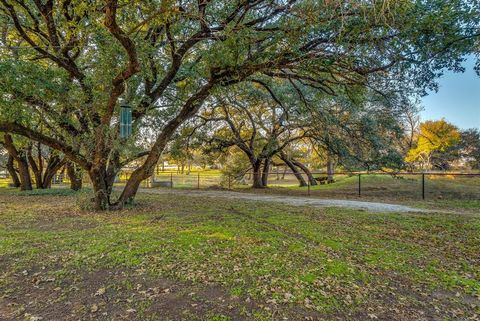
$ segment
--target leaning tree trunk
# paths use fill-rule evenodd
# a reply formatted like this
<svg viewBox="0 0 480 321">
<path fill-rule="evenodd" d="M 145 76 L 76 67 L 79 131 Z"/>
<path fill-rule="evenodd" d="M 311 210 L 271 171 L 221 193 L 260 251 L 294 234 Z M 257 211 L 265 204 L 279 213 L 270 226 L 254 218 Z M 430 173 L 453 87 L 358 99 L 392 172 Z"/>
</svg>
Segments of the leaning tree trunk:
<svg viewBox="0 0 480 321">
<path fill-rule="evenodd" d="M 144 165 L 140 167 L 133 171 L 128 180 L 114 208 L 120 209 L 127 203 L 131 202 L 134 198 L 140 186 L 141 182 L 145 179 L 149 177 L 153 174 L 156 160 L 155 159 L 155 155 L 151 154 L 147 159 L 144 164 Z M 112 182 L 113 185 L 113 179 Z"/>
<path fill-rule="evenodd" d="M 271 163 L 271 159 L 270 158 L 266 158 L 264 161 L 264 163 L 262 175 L 262 183 L 263 187 L 267 187 L 268 185 L 268 180 L 270 168 Z"/>
<path fill-rule="evenodd" d="M 307 166 L 306 166 L 302 163 L 296 160 L 293 159 L 291 160 L 293 164 L 301 169 L 306 175 L 311 186 L 317 185 L 317 182 L 310 171 Z"/>
<path fill-rule="evenodd" d="M 13 156 L 9 155 L 8 154 L 8 159 L 6 165 L 7 170 L 11 179 L 12 179 L 12 186 L 15 187 L 20 187 L 20 181 L 16 171 L 14 167 L 14 160 Z"/>
<path fill-rule="evenodd" d="M 143 164 L 132 173 L 115 205 L 116 208 L 122 208 L 125 203 L 131 201 L 135 196 L 142 181 L 152 175 L 155 167 L 166 145 L 174 133 L 181 124 L 193 116 L 198 112 L 204 101 L 207 97 L 214 84 L 212 81 L 208 85 L 203 87 L 201 91 L 189 98 L 184 106 L 177 115 L 176 117 L 168 122 L 154 144 Z"/>
<path fill-rule="evenodd" d="M 9 155 L 12 156 L 17 163 L 18 170 L 20 183 L 20 190 L 32 190 L 32 183 L 27 159 L 25 151 L 20 150 L 20 151 L 16 148 L 14 144 L 13 139 L 10 134 L 4 134 L 4 145 Z"/>
<path fill-rule="evenodd" d="M 290 168 L 295 176 L 299 182 L 299 186 L 301 187 L 309 185 L 307 183 L 297 168 L 287 156 L 283 153 L 282 154 L 281 152 L 280 157 L 285 164 Z"/>
<path fill-rule="evenodd" d="M 69 161 L 66 165 L 66 169 L 70 182 L 70 188 L 75 191 L 81 190 L 82 186 L 82 171 L 80 167 Z"/>
<path fill-rule="evenodd" d="M 22 152 L 20 152 L 17 161 L 20 179 L 21 184 L 19 188 L 23 191 L 28 190 L 32 190 L 32 182 L 27 159 L 26 155 Z"/>
</svg>

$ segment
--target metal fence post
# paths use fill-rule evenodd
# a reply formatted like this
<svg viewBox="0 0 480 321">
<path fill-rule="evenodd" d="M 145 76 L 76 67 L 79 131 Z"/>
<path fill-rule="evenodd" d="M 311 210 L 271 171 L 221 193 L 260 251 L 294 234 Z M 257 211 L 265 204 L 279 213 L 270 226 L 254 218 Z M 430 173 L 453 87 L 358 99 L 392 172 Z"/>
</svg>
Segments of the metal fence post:
<svg viewBox="0 0 480 321">
<path fill-rule="evenodd" d="M 198 173 L 198 179 L 197 184 L 197 188 L 200 189 L 200 173 Z"/>
<path fill-rule="evenodd" d="M 310 190 L 310 182 L 309 180 L 307 184 L 308 192 L 308 196 L 310 196 L 311 195 Z"/>
<path fill-rule="evenodd" d="M 170 178 L 171 188 L 173 188 L 173 173 L 171 173 Z"/>
<path fill-rule="evenodd" d="M 422 200 L 425 200 L 425 175 L 426 174 L 422 173 Z"/>
<path fill-rule="evenodd" d="M 359 172 L 358 177 L 358 195 L 360 198 L 361 194 L 361 175 Z"/>
</svg>

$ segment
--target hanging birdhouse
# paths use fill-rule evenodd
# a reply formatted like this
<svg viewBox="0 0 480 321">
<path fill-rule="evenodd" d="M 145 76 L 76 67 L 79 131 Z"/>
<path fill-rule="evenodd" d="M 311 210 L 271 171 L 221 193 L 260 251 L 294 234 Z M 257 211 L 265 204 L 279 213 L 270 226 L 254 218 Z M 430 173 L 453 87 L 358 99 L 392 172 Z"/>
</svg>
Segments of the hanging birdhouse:
<svg viewBox="0 0 480 321">
<path fill-rule="evenodd" d="M 127 138 L 131 135 L 132 131 L 132 110 L 130 106 L 128 105 L 121 105 L 120 108 L 120 137 L 123 138 Z"/>
</svg>

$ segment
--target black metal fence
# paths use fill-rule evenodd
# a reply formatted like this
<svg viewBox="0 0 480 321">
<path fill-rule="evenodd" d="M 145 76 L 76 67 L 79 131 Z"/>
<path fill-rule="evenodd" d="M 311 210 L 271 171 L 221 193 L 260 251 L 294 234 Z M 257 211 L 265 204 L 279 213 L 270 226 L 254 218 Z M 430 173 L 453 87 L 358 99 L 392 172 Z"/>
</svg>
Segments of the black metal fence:
<svg viewBox="0 0 480 321">
<path fill-rule="evenodd" d="M 299 174 L 277 169 L 268 174 L 268 188 L 258 189 L 252 189 L 253 179 L 253 172 L 247 172 L 241 176 L 225 175 L 218 171 L 194 171 L 182 173 L 175 171 L 157 171 L 153 178 L 144 181 L 142 187 L 147 188 L 204 189 L 225 189 L 255 193 L 270 193 L 331 198 L 350 198 L 398 200 L 420 200 L 457 199 L 480 200 L 480 172 L 474 172 L 358 172 L 335 172 L 333 183 L 329 181 L 327 172 L 312 172 L 310 178 L 303 172 Z M 127 169 L 119 173 L 116 184 L 123 185 L 129 177 L 132 169 Z M 64 179 L 63 175 L 54 178 L 53 184 L 69 184 Z M 298 174 L 306 185 L 300 186 Z M 88 177 L 84 175 L 85 185 L 88 185 Z"/>
<path fill-rule="evenodd" d="M 281 194 L 339 198 L 410 199 L 422 200 L 429 199 L 480 199 L 480 173 L 438 172 L 399 172 L 395 173 L 379 172 L 339 172 L 335 173 L 333 182 L 329 183 L 325 172 L 312 172 L 313 182 L 305 173 L 300 174 L 306 186 L 299 186 L 298 176 L 291 172 L 272 171 L 268 176 L 268 188 L 258 189 L 251 189 L 253 181 L 253 175 L 249 172 L 240 176 L 230 176 L 217 173 L 192 172 L 188 174 L 181 174 L 174 172 L 161 172 L 156 174 L 153 179 L 145 180 L 143 187 L 160 188 L 207 189 L 229 189 L 239 191 L 245 191 L 257 193 L 277 193 Z M 118 184 L 122 184 L 128 177 L 128 172 L 119 176 Z"/>
<path fill-rule="evenodd" d="M 336 172 L 333 178 L 333 182 L 329 182 L 327 172 L 311 172 L 314 179 L 313 183 L 306 174 L 301 174 L 306 186 L 298 187 L 299 181 L 294 173 L 285 173 L 271 172 L 269 176 L 269 185 L 272 190 L 281 191 L 286 188 L 292 193 L 318 196 L 354 197 L 393 198 L 425 199 L 432 198 L 438 199 L 445 198 L 470 199 L 480 199 L 480 173 L 438 172 L 397 172 L 393 173 L 385 172 Z M 251 184 L 251 179 L 246 181 Z"/>
</svg>

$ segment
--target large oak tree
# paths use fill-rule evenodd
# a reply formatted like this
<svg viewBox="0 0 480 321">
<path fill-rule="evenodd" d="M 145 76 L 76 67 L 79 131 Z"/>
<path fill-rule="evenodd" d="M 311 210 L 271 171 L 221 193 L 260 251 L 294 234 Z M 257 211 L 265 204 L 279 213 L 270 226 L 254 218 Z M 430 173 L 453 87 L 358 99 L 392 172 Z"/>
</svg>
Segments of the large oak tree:
<svg viewBox="0 0 480 321">
<path fill-rule="evenodd" d="M 94 188 L 96 208 L 120 207 L 134 197 L 141 181 L 150 176 L 165 146 L 178 127 L 195 114 L 210 95 L 229 86 L 258 76 L 289 79 L 334 95 L 334 86 L 369 86 L 382 80 L 388 84 L 392 73 L 423 88 L 434 85 L 432 81 L 443 68 L 459 69 L 462 55 L 470 50 L 479 32 L 478 9 L 473 0 L 445 0 L 427 1 L 405 0 L 364 1 L 272 0 L 152 0 L 146 1 L 0 0 L 1 45 L 0 62 L 0 130 L 24 136 L 57 150 L 88 172 Z M 123 165 L 141 157 L 141 165 L 132 174 L 119 198 L 115 200 L 110 199 L 114 178 Z M 128 103 L 133 109 L 133 135 L 127 139 L 119 137 L 118 113 L 120 103 Z M 139 134 L 147 132 L 153 137 L 145 150 L 139 142 Z M 42 120 L 44 131 L 32 126 L 32 116 Z"/>
<path fill-rule="evenodd" d="M 211 139 L 206 141 L 207 148 L 221 150 L 235 146 L 245 154 L 249 161 L 253 178 L 253 188 L 259 188 L 266 187 L 268 183 L 268 177 L 273 157 L 279 154 L 288 145 L 305 137 L 306 133 L 295 121 L 295 117 L 288 117 L 292 112 L 297 101 L 275 92 L 286 88 L 277 84 L 268 84 L 252 77 L 251 84 L 239 86 L 232 86 L 230 91 L 221 95 L 217 95 L 209 101 L 209 106 L 199 118 L 213 126 L 206 126 L 205 130 L 210 131 Z"/>
</svg>

